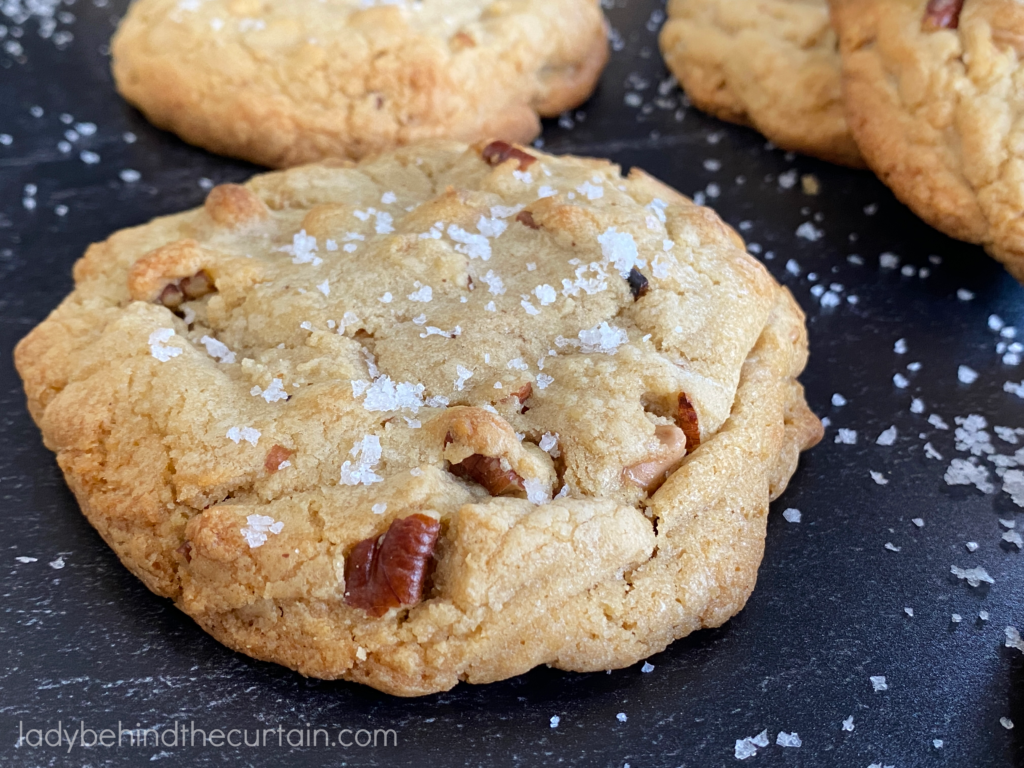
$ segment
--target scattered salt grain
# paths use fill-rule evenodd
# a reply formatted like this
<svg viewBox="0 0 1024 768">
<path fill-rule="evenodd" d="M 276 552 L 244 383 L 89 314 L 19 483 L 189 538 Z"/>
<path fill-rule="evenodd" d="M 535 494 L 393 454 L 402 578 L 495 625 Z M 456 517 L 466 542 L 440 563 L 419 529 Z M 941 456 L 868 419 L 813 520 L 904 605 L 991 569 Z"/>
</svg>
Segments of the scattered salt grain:
<svg viewBox="0 0 1024 768">
<path fill-rule="evenodd" d="M 793 508 L 789 508 L 783 511 L 783 516 L 786 521 L 792 523 L 801 523 L 802 515 L 800 510 Z"/>
<path fill-rule="evenodd" d="M 737 740 L 736 739 L 734 753 L 736 759 L 743 760 L 756 755 L 758 747 L 767 747 L 769 742 L 766 729 L 756 736 Z"/>
<path fill-rule="evenodd" d="M 888 685 L 885 676 L 871 676 L 870 679 L 874 691 L 879 692 L 888 690 Z"/>
<path fill-rule="evenodd" d="M 957 297 L 960 301 L 970 301 L 974 299 L 975 295 L 973 292 L 963 288 L 959 288 L 956 293 Z"/>
<path fill-rule="evenodd" d="M 283 521 L 275 521 L 273 517 L 262 515 L 248 515 L 247 520 L 247 525 L 240 530 L 250 548 L 257 548 L 265 544 L 268 538 L 268 533 L 278 535 L 283 529 L 284 525 Z"/>
<path fill-rule="evenodd" d="M 974 383 L 978 377 L 978 373 L 971 368 L 965 365 L 959 365 L 957 375 L 959 381 L 967 385 Z"/>
<path fill-rule="evenodd" d="M 1007 531 L 1002 534 L 1002 540 L 1016 546 L 1018 550 L 1024 548 L 1024 540 L 1018 532 L 1011 530 L 1012 531 Z"/>
<path fill-rule="evenodd" d="M 1005 633 L 1005 647 L 1014 648 L 1024 653 L 1024 642 L 1017 628 L 1013 626 L 1007 626 L 1004 631 Z"/>
<path fill-rule="evenodd" d="M 36 562 L 38 561 L 38 558 L 23 556 L 19 556 L 14 559 L 18 562 L 25 564 Z"/>
<path fill-rule="evenodd" d="M 897 435 L 897 428 L 893 425 L 881 433 L 876 440 L 876 445 L 887 446 L 891 446 L 895 443 Z"/>
<path fill-rule="evenodd" d="M 120 179 L 126 183 L 137 183 L 141 178 L 141 173 L 133 169 L 125 169 L 119 172 Z"/>
<path fill-rule="evenodd" d="M 560 717 L 557 715 L 555 715 L 550 717 L 550 726 L 552 729 L 557 728 L 560 722 Z"/>
<path fill-rule="evenodd" d="M 950 569 L 951 573 L 961 580 L 966 580 L 971 587 L 978 587 L 982 583 L 995 584 L 994 580 L 986 571 L 983 567 L 979 566 L 974 568 L 966 569 L 953 565 Z"/>
<path fill-rule="evenodd" d="M 170 346 L 166 344 L 175 334 L 173 328 L 158 328 L 151 333 L 149 337 L 148 342 L 152 356 L 162 362 L 166 362 L 175 357 L 179 356 L 183 351 L 180 347 Z"/>
<path fill-rule="evenodd" d="M 896 387 L 902 389 L 906 389 L 909 385 L 909 381 L 904 375 L 900 373 L 896 373 L 893 377 L 893 382 Z"/>
<path fill-rule="evenodd" d="M 831 398 L 831 402 L 833 406 L 840 407 L 846 405 L 848 401 L 844 396 L 838 393 L 834 393 Z"/>
<path fill-rule="evenodd" d="M 959 614 L 955 613 L 954 612 L 951 616 L 951 622 L 955 624 L 961 623 L 962 619 L 962 618 Z"/>
<path fill-rule="evenodd" d="M 627 718 L 628 719 L 626 714 L 622 712 L 621 712 L 616 715 L 616 719 L 620 722 L 627 722 Z"/>
<path fill-rule="evenodd" d="M 884 548 L 889 551 L 897 553 L 901 551 L 901 547 L 896 546 L 891 542 L 885 542 Z"/>
<path fill-rule="evenodd" d="M 842 721 L 842 730 L 848 732 L 852 732 L 855 727 L 854 722 L 854 718 L 852 715 Z"/>
<path fill-rule="evenodd" d="M 908 350 L 907 343 L 905 339 L 901 338 L 895 342 L 893 351 L 897 354 L 905 354 Z"/>
<path fill-rule="evenodd" d="M 986 467 L 973 464 L 966 460 L 958 458 L 954 458 L 944 474 L 944 481 L 950 485 L 973 485 L 983 493 L 993 493 L 996 487 L 988 480 L 989 474 Z"/>
<path fill-rule="evenodd" d="M 641 668 L 641 673 L 649 673 L 654 671 L 655 666 L 649 663 L 650 662 L 645 662 Z"/>
<path fill-rule="evenodd" d="M 919 528 L 923 528 L 925 524 L 924 518 L 912 518 L 912 522 L 915 526 Z"/>
<path fill-rule="evenodd" d="M 349 454 L 354 457 L 355 461 L 347 460 L 342 464 L 340 482 L 346 485 L 354 486 L 360 484 L 368 486 L 383 481 L 383 478 L 373 471 L 381 459 L 382 451 L 379 438 L 375 435 L 367 435 L 355 443 Z"/>
<path fill-rule="evenodd" d="M 802 746 L 802 742 L 797 733 L 796 732 L 788 733 L 780 731 L 777 737 L 776 744 L 782 747 L 797 748 Z"/>
<path fill-rule="evenodd" d="M 1014 727 L 1013 721 L 1009 718 L 1005 717 L 1001 717 L 999 721 L 1004 728 L 1011 731 Z"/>
<path fill-rule="evenodd" d="M 371 509 L 374 515 L 381 515 L 385 513 L 387 509 L 387 504 L 382 502 L 372 505 Z"/>
<path fill-rule="evenodd" d="M 835 438 L 834 442 L 837 444 L 841 444 L 852 445 L 857 443 L 857 431 L 852 429 L 840 428 Z"/>
<path fill-rule="evenodd" d="M 581 351 L 585 353 L 597 353 L 614 354 L 620 346 L 628 341 L 628 335 L 624 329 L 609 325 L 605 320 L 590 329 L 581 330 L 578 335 Z"/>
<path fill-rule="evenodd" d="M 254 428 L 248 427 L 236 427 L 229 428 L 225 436 L 237 445 L 243 440 L 249 442 L 252 446 L 256 446 L 261 435 L 260 431 Z"/>
<path fill-rule="evenodd" d="M 236 361 L 236 355 L 222 342 L 205 334 L 200 340 L 200 343 L 204 345 L 208 354 L 222 363 L 231 364 Z"/>
<path fill-rule="evenodd" d="M 914 616 L 914 609 L 911 607 L 905 607 L 904 610 L 905 613 L 908 617 L 913 618 Z"/>
<path fill-rule="evenodd" d="M 283 386 L 283 381 L 279 378 L 273 378 L 270 385 L 265 390 L 257 385 L 251 388 L 250 394 L 254 396 L 262 396 L 267 403 L 271 403 L 288 399 L 288 395 Z"/>
</svg>

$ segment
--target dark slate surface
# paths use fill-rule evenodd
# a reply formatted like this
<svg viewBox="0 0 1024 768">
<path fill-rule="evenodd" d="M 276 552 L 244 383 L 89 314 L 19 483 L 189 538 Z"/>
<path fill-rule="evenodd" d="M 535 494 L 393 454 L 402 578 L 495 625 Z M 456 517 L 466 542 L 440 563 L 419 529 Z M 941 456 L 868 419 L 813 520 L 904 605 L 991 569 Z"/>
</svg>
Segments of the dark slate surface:
<svg viewBox="0 0 1024 768">
<path fill-rule="evenodd" d="M 3 0 L 0 19 L 0 387 L 2 403 L 0 596 L 0 764 L 5 766 L 208 765 L 455 765 L 732 766 L 736 740 L 767 730 L 772 745 L 743 764 L 766 766 L 1007 766 L 1024 764 L 1024 657 L 1002 644 L 1006 625 L 1024 623 L 1022 554 L 999 538 L 1018 510 L 985 459 L 995 491 L 949 485 L 942 479 L 952 458 L 971 455 L 954 447 L 954 417 L 980 414 L 991 426 L 1024 427 L 1024 401 L 1003 389 L 1024 370 L 1001 361 L 990 313 L 1013 325 L 1024 311 L 1023 290 L 977 249 L 942 238 L 913 217 L 872 176 L 781 154 L 750 131 L 719 123 L 686 107 L 661 65 L 654 36 L 662 18 L 658 1 L 618 0 L 610 10 L 616 50 L 598 93 L 581 112 L 546 125 L 544 143 L 552 151 L 603 155 L 647 169 L 690 195 L 702 191 L 808 310 L 813 355 L 805 379 L 812 408 L 832 421 L 824 442 L 807 456 L 771 518 L 759 585 L 746 609 L 725 627 L 686 638 L 651 659 L 655 670 L 581 675 L 542 669 L 510 681 L 414 700 L 395 699 L 357 685 L 315 681 L 229 652 L 130 576 L 83 519 L 27 413 L 9 352 L 71 287 L 70 266 L 88 244 L 120 228 L 201 203 L 206 183 L 245 179 L 254 168 L 189 147 L 150 126 L 113 93 L 105 45 L 126 0 L 37 0 L 35 18 L 16 19 L 26 0 Z M 17 747 L 19 728 L 53 728 L 58 721 L 98 729 L 192 721 L 200 728 L 331 728 L 395 729 L 398 746 L 278 748 L 276 730 L 265 747 L 141 748 Z M 985 567 L 996 583 L 974 589 L 950 575 L 950 565 Z M 812 285 L 844 285 L 837 307 L 822 307 Z M 805 195 L 792 171 L 817 177 L 821 194 Z M 800 749 L 774 746 L 778 731 L 799 732 Z M 875 437 L 892 424 L 899 430 L 894 446 L 876 446 Z M 859 431 L 856 445 L 835 444 L 838 426 Z M 816 242 L 795 234 L 807 220 L 824 233 Z M 957 382 L 961 363 L 981 374 L 972 385 Z M 63 150 L 57 145 L 77 122 L 88 125 Z M 879 266 L 883 252 L 900 257 L 897 269 Z M 873 692 L 872 675 L 885 675 L 889 690 Z M 782 519 L 786 507 L 803 511 L 799 524 Z M 993 436 L 994 450 L 1011 455 L 1015 447 Z M 925 419 L 938 413 L 952 429 L 938 429 Z M 924 414 L 910 412 L 911 396 L 924 400 Z M 142 174 L 136 183 L 121 179 L 126 168 Z M 856 730 L 844 733 L 840 723 L 852 714 Z M 907 389 L 893 385 L 897 371 L 909 378 Z M 836 391 L 849 400 L 843 407 L 830 404 Z M 883 472 L 887 485 L 874 483 L 869 471 Z M 925 441 L 944 457 L 926 458 Z M 82 151 L 96 152 L 99 162 L 84 162 Z M 892 351 L 902 337 L 909 351 Z"/>
</svg>

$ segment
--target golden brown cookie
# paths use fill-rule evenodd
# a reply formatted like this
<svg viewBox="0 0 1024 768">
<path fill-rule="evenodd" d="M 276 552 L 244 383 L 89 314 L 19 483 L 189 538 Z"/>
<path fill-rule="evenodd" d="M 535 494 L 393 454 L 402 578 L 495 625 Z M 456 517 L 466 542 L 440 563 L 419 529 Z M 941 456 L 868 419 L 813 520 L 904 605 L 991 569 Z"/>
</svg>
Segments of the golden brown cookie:
<svg viewBox="0 0 1024 768">
<path fill-rule="evenodd" d="M 667 64 L 697 107 L 725 120 L 754 127 L 778 146 L 849 166 L 860 167 L 864 164 L 846 125 L 843 110 L 836 37 L 830 25 L 826 0 L 669 0 L 668 19 L 661 33 L 660 45 Z"/>
<path fill-rule="evenodd" d="M 113 72 L 119 92 L 156 124 L 203 148 L 276 168 L 334 157 L 356 159 L 421 139 L 444 138 L 472 141 L 490 137 L 526 142 L 540 133 L 539 116 L 553 116 L 587 99 L 608 57 L 605 24 L 597 0 L 439 0 L 381 2 L 373 0 L 140 0 L 132 4 L 112 42 Z"/>
<path fill-rule="evenodd" d="M 89 520 L 134 573 L 228 646 L 312 676 L 356 680 L 399 695 L 415 695 L 510 677 L 542 663 L 577 671 L 630 665 L 694 630 L 719 625 L 741 609 L 753 588 L 762 554 L 769 500 L 785 489 L 800 453 L 822 435 L 796 379 L 807 359 L 807 339 L 800 309 L 718 217 L 637 169 L 624 178 L 608 161 L 548 155 L 498 142 L 487 146 L 435 143 L 405 148 L 359 164 L 312 165 L 213 189 L 203 207 L 120 232 L 91 248 L 75 267 L 76 290 L 16 348 L 31 411 Z"/>
<path fill-rule="evenodd" d="M 951 236 L 982 245 L 1018 279 L 1024 279 L 1024 149 L 1021 139 L 1024 114 L 1024 4 L 1009 0 L 835 0 L 832 13 L 841 39 L 846 106 L 850 125 L 869 165 L 903 202 L 928 223 Z"/>
</svg>

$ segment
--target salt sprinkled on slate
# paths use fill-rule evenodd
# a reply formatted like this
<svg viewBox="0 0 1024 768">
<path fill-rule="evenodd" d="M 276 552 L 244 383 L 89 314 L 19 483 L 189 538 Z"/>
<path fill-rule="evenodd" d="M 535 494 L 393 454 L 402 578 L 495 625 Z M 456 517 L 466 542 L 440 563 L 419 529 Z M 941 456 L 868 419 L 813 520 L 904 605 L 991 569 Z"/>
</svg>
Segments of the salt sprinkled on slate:
<svg viewBox="0 0 1024 768">
<path fill-rule="evenodd" d="M 777 737 L 776 742 L 777 745 L 782 747 L 795 748 L 802 746 L 802 742 L 797 733 L 796 732 L 788 733 L 780 731 Z"/>
<path fill-rule="evenodd" d="M 999 721 L 1000 723 L 1005 729 L 1010 730 L 1014 728 L 1014 723 L 1010 718 L 1006 717 L 1001 717 Z"/>
<path fill-rule="evenodd" d="M 851 732 L 855 729 L 854 720 L 854 716 L 852 715 L 842 721 L 842 730 L 846 732 Z"/>
<path fill-rule="evenodd" d="M 560 722 L 560 718 L 557 714 L 550 717 L 550 728 L 557 728 Z"/>
<path fill-rule="evenodd" d="M 1004 631 L 1005 633 L 1005 647 L 1014 648 L 1024 653 L 1024 642 L 1017 628 L 1013 626 L 1007 626 Z"/>
<path fill-rule="evenodd" d="M 800 510 L 793 508 L 789 508 L 783 511 L 783 516 L 786 521 L 792 523 L 801 523 L 802 515 Z"/>
<path fill-rule="evenodd" d="M 888 690 L 888 685 L 885 676 L 871 676 L 870 681 L 875 692 L 879 692 Z"/>
<path fill-rule="evenodd" d="M 649 673 L 654 671 L 655 667 L 654 665 L 649 663 L 650 662 L 645 662 L 641 668 L 641 673 Z"/>
<path fill-rule="evenodd" d="M 31 557 L 25 556 L 17 556 L 15 559 L 17 562 L 25 564 L 36 562 L 38 561 L 38 558 Z"/>
<path fill-rule="evenodd" d="M 752 757 L 757 754 L 757 749 L 769 746 L 769 741 L 767 733 L 767 728 L 756 736 L 736 740 L 735 745 L 734 752 L 736 759 L 743 760 Z"/>
<path fill-rule="evenodd" d="M 58 570 L 65 568 L 65 562 L 63 556 L 59 556 L 55 559 L 47 564 L 53 569 Z"/>
<path fill-rule="evenodd" d="M 979 566 L 972 568 L 964 569 L 954 565 L 950 569 L 951 573 L 961 580 L 966 580 L 971 587 L 978 587 L 982 583 L 995 584 L 994 580 L 983 567 Z"/>
</svg>

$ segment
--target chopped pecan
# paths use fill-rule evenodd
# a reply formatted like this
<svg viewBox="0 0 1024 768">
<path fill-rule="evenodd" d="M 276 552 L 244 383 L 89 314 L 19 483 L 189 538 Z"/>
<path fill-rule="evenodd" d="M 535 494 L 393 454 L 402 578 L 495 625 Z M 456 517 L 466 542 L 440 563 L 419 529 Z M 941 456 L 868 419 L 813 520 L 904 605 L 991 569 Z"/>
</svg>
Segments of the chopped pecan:
<svg viewBox="0 0 1024 768">
<path fill-rule="evenodd" d="M 182 555 L 187 562 L 191 562 L 192 558 L 191 554 L 192 552 L 192 545 L 190 541 L 185 541 L 182 545 L 175 550 L 178 554 Z"/>
<path fill-rule="evenodd" d="M 517 493 L 525 490 L 524 480 L 517 473 L 510 469 L 502 469 L 500 458 L 485 456 L 481 454 L 473 454 L 457 464 L 452 464 L 450 470 L 455 476 L 480 484 L 493 496 L 497 496 Z"/>
<path fill-rule="evenodd" d="M 460 30 L 453 35 L 449 41 L 449 44 L 452 50 L 457 51 L 473 48 L 477 46 L 476 40 L 468 33 Z"/>
<path fill-rule="evenodd" d="M 965 0 L 929 0 L 926 9 L 922 24 L 922 30 L 929 32 L 944 29 L 954 29 L 958 27 L 960 14 Z"/>
<path fill-rule="evenodd" d="M 649 283 L 646 277 L 634 266 L 630 271 L 627 280 L 634 299 L 637 300 L 647 294 L 650 289 Z"/>
<path fill-rule="evenodd" d="M 516 221 L 532 229 L 538 230 L 540 227 L 535 220 L 531 212 L 527 210 L 523 210 L 514 217 Z"/>
<path fill-rule="evenodd" d="M 158 302 L 168 308 L 174 310 L 186 301 L 199 299 L 217 290 L 213 281 L 207 270 L 201 270 L 194 275 L 167 284 L 158 297 Z"/>
<path fill-rule="evenodd" d="M 688 452 L 695 450 L 700 444 L 700 433 L 697 413 L 694 408 L 686 393 L 680 393 L 678 400 L 678 404 L 677 423 L 682 430 L 686 437 L 687 447 Z"/>
<path fill-rule="evenodd" d="M 432 555 L 440 529 L 439 521 L 427 515 L 415 514 L 395 520 L 383 536 L 370 538 L 357 543 L 350 553 L 345 566 L 345 604 L 364 610 L 372 616 L 381 617 L 391 608 L 416 605 L 422 598 L 432 564 Z"/>
<path fill-rule="evenodd" d="M 283 463 L 289 459 L 293 452 L 289 449 L 276 443 L 268 453 L 265 460 L 265 470 L 269 473 L 274 473 L 278 471 Z"/>
<path fill-rule="evenodd" d="M 526 400 L 530 398 L 532 394 L 532 383 L 526 382 L 517 389 L 513 391 L 506 397 L 500 401 L 504 403 L 510 402 L 513 398 L 517 400 L 521 407 L 521 412 L 525 413 L 529 408 L 524 406 Z"/>
<path fill-rule="evenodd" d="M 493 141 L 482 150 L 482 157 L 484 161 L 493 166 L 499 165 L 510 159 L 518 160 L 518 170 L 524 171 L 538 159 L 505 141 Z"/>
<path fill-rule="evenodd" d="M 662 449 L 656 457 L 623 469 L 623 476 L 625 480 L 651 493 L 663 484 L 671 472 L 677 468 L 687 452 L 687 439 L 682 429 L 672 425 L 660 425 L 655 428 L 655 435 L 662 444 Z"/>
</svg>

